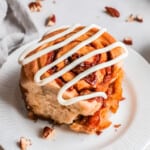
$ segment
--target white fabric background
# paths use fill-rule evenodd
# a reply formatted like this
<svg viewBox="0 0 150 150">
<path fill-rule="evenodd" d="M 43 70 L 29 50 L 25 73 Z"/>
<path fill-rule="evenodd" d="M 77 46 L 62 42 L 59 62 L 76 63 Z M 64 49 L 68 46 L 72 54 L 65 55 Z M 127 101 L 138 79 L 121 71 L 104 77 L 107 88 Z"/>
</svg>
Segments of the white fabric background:
<svg viewBox="0 0 150 150">
<path fill-rule="evenodd" d="M 38 31 L 35 26 L 30 15 L 30 13 L 27 6 L 23 1 L 17 0 L 1 0 L 0 3 L 0 66 L 6 61 L 8 54 L 9 54 L 15 49 L 23 44 L 24 44 L 38 36 Z"/>
</svg>

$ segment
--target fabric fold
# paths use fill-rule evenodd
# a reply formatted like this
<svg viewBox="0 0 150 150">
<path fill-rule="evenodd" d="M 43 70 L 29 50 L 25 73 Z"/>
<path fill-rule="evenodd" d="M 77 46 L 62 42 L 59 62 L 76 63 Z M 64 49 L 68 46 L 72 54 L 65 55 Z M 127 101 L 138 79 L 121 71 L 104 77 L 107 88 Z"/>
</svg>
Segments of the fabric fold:
<svg viewBox="0 0 150 150">
<path fill-rule="evenodd" d="M 16 0 L 3 0 L 5 1 L 0 1 L 0 16 L 2 16 L 0 20 L 0 25 L 1 29 L 0 34 L 0 68 L 7 59 L 8 55 L 12 52 L 17 48 L 30 41 L 38 37 L 38 31 L 36 27 L 36 26 L 32 20 L 32 18 L 25 2 L 24 1 Z"/>
</svg>

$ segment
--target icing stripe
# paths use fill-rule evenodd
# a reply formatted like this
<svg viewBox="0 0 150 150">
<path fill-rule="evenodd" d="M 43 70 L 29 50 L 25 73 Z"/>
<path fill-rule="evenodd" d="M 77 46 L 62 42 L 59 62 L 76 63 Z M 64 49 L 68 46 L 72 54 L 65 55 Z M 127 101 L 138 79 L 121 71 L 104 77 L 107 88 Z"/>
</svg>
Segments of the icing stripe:
<svg viewBox="0 0 150 150">
<path fill-rule="evenodd" d="M 55 36 L 52 37 L 40 42 L 38 40 L 35 46 L 35 44 L 31 45 L 31 47 L 29 47 L 25 48 L 23 53 L 21 55 L 19 59 L 19 62 L 22 64 L 28 64 L 24 62 L 27 60 L 25 58 L 29 53 L 33 51 L 33 49 L 35 49 L 39 47 L 40 46 L 41 46 L 46 43 L 50 42 L 59 38 L 66 35 L 67 34 L 71 32 L 76 29 L 76 28 L 80 26 L 80 24 L 77 24 L 69 28 L 63 32 L 60 33 L 55 35 Z M 66 28 L 69 26 L 65 26 L 55 29 L 52 31 L 50 32 L 53 32 L 60 29 Z"/>
<path fill-rule="evenodd" d="M 35 82 L 41 86 L 46 84 L 52 81 L 61 76 L 70 70 L 71 70 L 82 62 L 83 62 L 93 56 L 98 55 L 96 54 L 101 54 L 105 52 L 107 52 L 116 47 L 121 47 L 121 44 L 123 48 L 124 46 L 121 42 L 117 42 L 115 43 L 114 43 L 104 48 L 98 49 L 91 52 L 86 55 L 83 56 L 74 61 L 70 64 L 54 74 L 49 77 L 48 77 L 44 79 L 40 80 L 40 77 L 51 68 L 57 64 L 58 63 L 70 56 L 71 55 L 67 54 L 72 52 L 72 50 L 67 53 L 66 56 L 66 57 L 61 56 L 61 61 L 58 60 L 60 59 L 58 59 L 49 65 L 46 66 L 41 69 L 36 73 L 34 78 Z"/>
<path fill-rule="evenodd" d="M 65 105 L 67 106 L 82 100 L 85 100 L 99 96 L 102 96 L 103 98 L 107 98 L 107 95 L 103 92 L 95 92 L 91 94 L 89 94 L 85 96 L 77 96 L 77 97 L 65 100 L 63 97 L 63 93 L 70 87 L 80 80 L 81 79 L 88 75 L 97 70 L 102 69 L 115 64 L 122 60 L 123 59 L 128 56 L 127 49 L 126 52 L 122 55 L 119 56 L 114 59 L 104 63 L 94 66 L 91 68 L 85 71 L 77 76 L 69 82 L 67 83 L 62 87 L 61 88 L 58 94 L 58 100 L 60 104 Z M 85 98 L 87 99 L 84 99 Z"/>
<path fill-rule="evenodd" d="M 63 105 L 67 106 L 75 103 L 81 101 L 90 99 L 96 97 L 103 97 L 105 100 L 107 97 L 107 96 L 105 92 L 96 92 L 89 94 L 81 96 L 78 96 L 70 99 L 64 100 L 66 99 L 62 98 L 62 96 L 65 91 L 64 92 L 65 87 L 63 87 L 59 92 L 57 97 L 58 101 L 61 105 Z"/>
<path fill-rule="evenodd" d="M 68 29 L 68 31 L 65 31 L 59 34 L 55 35 L 55 36 L 43 41 L 43 42 L 40 43 L 35 46 L 31 47 L 31 49 L 28 49 L 21 55 L 20 60 L 23 65 L 27 64 L 40 57 L 50 52 L 60 48 L 68 44 L 77 38 L 84 34 L 88 31 L 94 27 L 96 27 L 95 25 L 91 25 L 87 27 L 86 27 L 80 31 L 74 34 L 70 37 L 62 42 L 59 43 L 50 47 L 46 48 L 45 49 L 34 54 L 26 58 L 25 57 L 36 48 L 42 45 L 47 43 L 48 42 L 52 41 L 59 38 L 60 37 L 64 36 L 69 33 L 71 32 L 79 26 L 80 25 L 77 25 L 73 26 L 74 27 Z"/>
<path fill-rule="evenodd" d="M 79 50 L 79 49 L 95 40 L 96 39 L 103 34 L 106 30 L 107 29 L 102 29 L 93 36 L 82 42 L 78 45 L 62 56 L 58 59 L 56 60 L 52 63 L 44 67 L 37 72 L 34 79 L 36 83 L 40 84 L 38 85 L 43 85 L 51 81 L 52 81 L 51 78 L 53 78 L 53 80 L 56 79 L 59 75 L 59 73 L 55 73 L 55 74 L 41 81 L 40 78 L 40 76 L 50 69 L 51 68 L 58 64 L 59 63 L 73 54 Z M 65 71 L 62 70 L 64 75 Z M 74 63 L 71 64 L 74 66 Z"/>
</svg>

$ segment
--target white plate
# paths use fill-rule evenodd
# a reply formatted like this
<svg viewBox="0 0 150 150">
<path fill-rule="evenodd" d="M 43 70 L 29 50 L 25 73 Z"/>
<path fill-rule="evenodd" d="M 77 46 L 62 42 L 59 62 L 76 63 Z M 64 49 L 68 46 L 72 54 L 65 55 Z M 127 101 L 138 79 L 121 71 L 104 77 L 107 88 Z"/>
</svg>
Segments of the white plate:
<svg viewBox="0 0 150 150">
<path fill-rule="evenodd" d="M 100 136 L 94 135 L 88 135 L 71 132 L 64 127 L 56 127 L 56 133 L 53 139 L 47 140 L 43 140 L 39 135 L 40 130 L 46 125 L 50 124 L 46 121 L 42 121 L 34 122 L 30 120 L 26 117 L 26 112 L 19 88 L 19 77 L 20 67 L 17 62 L 18 57 L 21 52 L 21 49 L 16 51 L 11 55 L 9 57 L 7 62 L 3 66 L 0 70 L 0 144 L 7 150 L 15 150 L 19 149 L 16 143 L 22 135 L 23 136 L 32 139 L 32 146 L 30 146 L 28 150 L 46 150 L 50 149 L 57 150 L 61 149 L 62 150 L 70 149 L 75 150 L 128 150 L 141 150 L 145 148 L 150 142 L 150 98 L 149 94 L 150 74 L 150 68 L 148 63 L 139 55 L 133 50 L 129 49 L 129 55 L 124 64 L 125 73 L 125 78 L 123 87 L 126 100 L 122 101 L 118 111 L 111 119 L 113 122 L 112 126 L 103 132 Z M 113 126 L 115 124 L 121 124 L 121 127 L 116 130 Z"/>
</svg>

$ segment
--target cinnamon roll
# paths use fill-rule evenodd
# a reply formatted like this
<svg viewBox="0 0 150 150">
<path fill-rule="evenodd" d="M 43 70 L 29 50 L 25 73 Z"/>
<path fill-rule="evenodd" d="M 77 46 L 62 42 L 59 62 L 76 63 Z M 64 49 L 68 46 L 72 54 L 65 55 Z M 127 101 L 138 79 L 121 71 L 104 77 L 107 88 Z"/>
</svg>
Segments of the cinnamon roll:
<svg viewBox="0 0 150 150">
<path fill-rule="evenodd" d="M 63 26 L 45 34 L 40 40 L 35 42 L 28 47 L 27 46 L 19 58 L 19 62 L 22 64 L 20 80 L 20 86 L 27 110 L 31 114 L 37 117 L 49 120 L 51 119 L 60 124 L 66 124 L 71 129 L 77 132 L 92 133 L 99 133 L 104 129 L 110 126 L 111 122 L 109 119 L 109 114 L 116 112 L 123 97 L 122 90 L 122 81 L 124 72 L 122 68 L 122 61 L 128 54 L 126 47 L 120 42 L 116 41 L 116 39 L 107 32 L 106 29 L 101 28 L 97 25 L 83 26 L 77 24 L 73 26 Z"/>
</svg>

